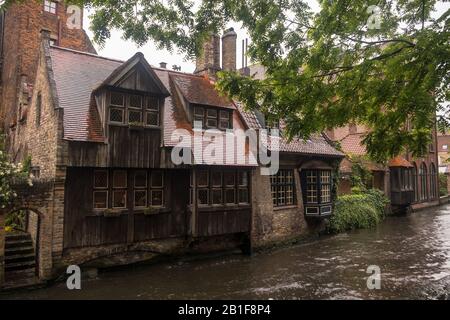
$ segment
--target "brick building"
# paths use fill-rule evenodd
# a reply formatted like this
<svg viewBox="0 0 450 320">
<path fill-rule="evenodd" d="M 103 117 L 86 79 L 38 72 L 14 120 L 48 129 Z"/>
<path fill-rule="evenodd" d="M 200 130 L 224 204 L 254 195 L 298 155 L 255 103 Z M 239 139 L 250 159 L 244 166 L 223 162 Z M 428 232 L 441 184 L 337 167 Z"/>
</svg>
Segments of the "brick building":
<svg viewBox="0 0 450 320">
<path fill-rule="evenodd" d="M 12 157 L 16 162 L 30 156 L 36 185 L 46 186 L 40 197 L 28 204 L 30 212 L 25 235 L 7 238 L 5 245 L 10 255 L 0 249 L 0 262 L 6 254 L 6 281 L 22 269 L 32 269 L 42 281 L 62 274 L 69 263 L 98 267 L 131 263 L 149 259 L 158 255 L 219 250 L 240 247 L 246 251 L 280 242 L 315 235 L 323 226 L 323 219 L 332 215 L 334 194 L 334 173 L 344 155 L 329 144 L 323 135 L 318 135 L 307 141 L 272 136 L 262 141 L 259 134 L 268 128 L 261 114 L 246 111 L 240 103 L 226 99 L 217 92 L 214 86 L 215 73 L 220 69 L 236 70 L 236 35 L 232 29 L 226 31 L 222 38 L 214 35 L 204 46 L 204 54 L 198 59 L 194 75 L 152 66 L 141 53 L 136 53 L 126 62 L 98 56 L 83 30 L 66 28 L 69 17 L 65 6 L 60 2 L 45 1 L 44 6 L 30 1 L 10 8 L 2 18 L 3 67 L 2 72 L 2 112 Z M 229 160 L 230 151 L 227 144 L 224 152 L 205 153 L 222 135 L 236 142 L 242 132 L 254 132 L 249 136 L 245 136 L 242 150 Z M 259 164 L 261 150 L 274 155 L 279 148 L 280 170 L 271 176 L 263 174 L 269 168 Z M 13 261 L 16 243 L 30 242 L 34 261 Z M 33 26 L 25 40 L 9 39 L 7 30 Z M 196 152 L 199 147 L 204 157 L 196 158 L 192 164 L 173 162 L 174 154 L 183 158 Z M 193 142 L 183 149 L 178 149 L 180 130 L 186 134 L 183 138 Z M 205 129 L 213 129 L 217 136 L 196 140 L 209 134 Z M 221 42 L 223 65 L 219 64 Z M 13 62 L 13 55 L 22 57 Z"/>
</svg>

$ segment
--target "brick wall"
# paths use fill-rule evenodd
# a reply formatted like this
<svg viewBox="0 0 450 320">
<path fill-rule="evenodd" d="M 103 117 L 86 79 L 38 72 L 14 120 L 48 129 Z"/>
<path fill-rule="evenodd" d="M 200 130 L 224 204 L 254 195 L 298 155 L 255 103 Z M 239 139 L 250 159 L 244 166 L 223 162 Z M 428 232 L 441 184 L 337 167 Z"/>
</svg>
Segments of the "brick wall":
<svg viewBox="0 0 450 320">
<path fill-rule="evenodd" d="M 22 109 L 26 108 L 28 97 L 21 97 L 24 81 L 30 88 L 34 83 L 38 63 L 40 40 L 40 33 L 42 29 L 49 30 L 53 39 L 57 40 L 57 45 L 77 50 L 95 53 L 95 49 L 83 29 L 69 29 L 66 22 L 69 16 L 66 12 L 66 8 L 62 3 L 58 4 L 57 14 L 52 14 L 44 11 L 42 2 L 32 0 L 17 4 L 13 4 L 6 13 L 5 20 L 4 59 L 2 77 L 2 84 L 1 111 L 0 115 L 6 132 L 9 132 L 9 126 L 17 122 L 19 116 L 20 103 L 23 103 Z M 24 151 L 13 145 L 12 152 L 23 154 Z"/>
</svg>

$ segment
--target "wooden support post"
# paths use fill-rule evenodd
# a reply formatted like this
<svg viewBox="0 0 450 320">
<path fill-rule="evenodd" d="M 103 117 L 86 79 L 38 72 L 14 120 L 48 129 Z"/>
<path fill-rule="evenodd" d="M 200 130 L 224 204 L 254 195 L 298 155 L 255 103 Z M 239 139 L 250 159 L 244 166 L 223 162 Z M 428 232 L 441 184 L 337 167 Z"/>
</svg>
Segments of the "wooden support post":
<svg viewBox="0 0 450 320">
<path fill-rule="evenodd" d="M 4 257 L 5 253 L 5 216 L 3 210 L 0 210 L 0 289 L 4 283 L 5 279 L 5 261 Z"/>
<path fill-rule="evenodd" d="M 193 237 L 197 237 L 198 235 L 198 230 L 197 226 L 198 222 L 198 207 L 197 186 L 197 171 L 194 167 L 193 169 L 192 176 L 193 176 L 192 180 L 193 186 L 192 205 L 191 226 L 190 224 L 191 236 Z"/>
</svg>

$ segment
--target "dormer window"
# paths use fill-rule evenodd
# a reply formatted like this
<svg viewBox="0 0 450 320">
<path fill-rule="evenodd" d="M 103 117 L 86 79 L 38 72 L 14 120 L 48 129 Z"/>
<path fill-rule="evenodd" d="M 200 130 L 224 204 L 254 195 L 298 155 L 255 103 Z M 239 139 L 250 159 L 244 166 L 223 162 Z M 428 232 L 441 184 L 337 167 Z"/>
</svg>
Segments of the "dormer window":
<svg viewBox="0 0 450 320">
<path fill-rule="evenodd" d="M 203 128 L 208 129 L 219 129 L 221 130 L 232 129 L 232 111 L 226 110 L 222 110 L 215 108 L 208 108 L 196 106 L 194 109 L 194 122 L 201 122 Z"/>
<path fill-rule="evenodd" d="M 128 94 L 117 92 L 111 92 L 109 115 L 109 124 L 141 126 L 148 126 L 150 127 L 159 126 L 160 122 L 159 120 L 160 116 L 160 105 L 159 107 L 160 100 L 156 97 L 133 94 Z"/>
<path fill-rule="evenodd" d="M 45 0 L 44 3 L 44 11 L 49 13 L 56 14 L 57 8 L 57 2 L 53 1 L 49 1 Z"/>
</svg>

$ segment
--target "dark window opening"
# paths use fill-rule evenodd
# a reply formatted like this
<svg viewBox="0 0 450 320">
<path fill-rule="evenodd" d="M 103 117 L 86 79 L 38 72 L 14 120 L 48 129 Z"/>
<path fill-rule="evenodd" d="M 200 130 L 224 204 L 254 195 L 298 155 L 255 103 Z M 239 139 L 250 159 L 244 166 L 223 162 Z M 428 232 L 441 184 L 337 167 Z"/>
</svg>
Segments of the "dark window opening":
<svg viewBox="0 0 450 320">
<path fill-rule="evenodd" d="M 42 98 L 41 93 L 38 93 L 36 104 L 36 125 L 38 128 L 41 124 L 41 120 L 42 104 Z"/>
<path fill-rule="evenodd" d="M 272 198 L 274 207 L 290 206 L 296 204 L 295 190 L 295 185 L 294 170 L 279 170 L 278 174 L 271 176 L 271 186 Z"/>
<path fill-rule="evenodd" d="M 218 129 L 223 130 L 232 129 L 232 112 L 228 110 L 221 110 L 209 108 L 200 107 L 196 106 L 198 107 L 194 107 L 194 122 L 201 122 L 202 129 Z"/>
<path fill-rule="evenodd" d="M 128 95 L 123 93 L 115 92 L 111 92 L 109 114 L 109 122 L 112 124 L 118 124 L 138 126 L 156 127 L 160 125 L 160 113 L 159 100 L 157 97 L 132 94 Z"/>
<path fill-rule="evenodd" d="M 238 205 L 248 205 L 250 202 L 250 195 L 249 191 L 250 185 L 250 173 L 247 171 L 214 170 L 205 170 L 207 169 L 197 171 L 197 196 L 198 206 L 202 207 L 211 206 Z M 191 172 L 191 181 L 190 204 L 193 204 L 193 178 Z"/>
</svg>

